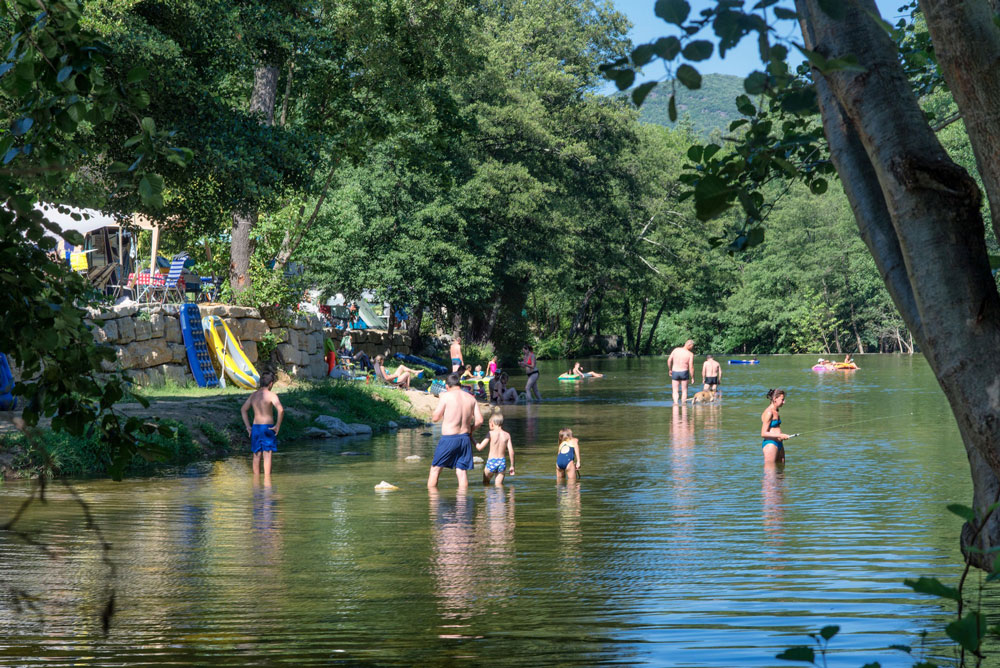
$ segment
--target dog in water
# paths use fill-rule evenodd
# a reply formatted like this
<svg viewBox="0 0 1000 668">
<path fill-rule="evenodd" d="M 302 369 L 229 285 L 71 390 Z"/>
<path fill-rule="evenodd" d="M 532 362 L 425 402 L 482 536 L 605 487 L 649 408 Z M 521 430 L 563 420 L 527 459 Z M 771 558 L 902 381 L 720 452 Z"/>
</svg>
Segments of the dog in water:
<svg viewBox="0 0 1000 668">
<path fill-rule="evenodd" d="M 703 403 L 714 402 L 716 398 L 716 393 L 713 389 L 696 392 L 690 400 L 692 404 L 697 403 Z"/>
</svg>

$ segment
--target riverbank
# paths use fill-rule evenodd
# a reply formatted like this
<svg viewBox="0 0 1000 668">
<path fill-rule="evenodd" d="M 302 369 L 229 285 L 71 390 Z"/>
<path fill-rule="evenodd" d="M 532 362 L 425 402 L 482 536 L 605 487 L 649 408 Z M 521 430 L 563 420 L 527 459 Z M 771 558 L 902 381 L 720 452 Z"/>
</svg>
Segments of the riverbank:
<svg viewBox="0 0 1000 668">
<path fill-rule="evenodd" d="M 168 386 L 142 389 L 142 396 L 151 403 L 147 409 L 137 402 L 126 402 L 115 405 L 115 412 L 124 417 L 153 417 L 174 428 L 174 437 L 154 436 L 150 440 L 157 457 L 134 456 L 125 475 L 147 475 L 166 468 L 187 465 L 197 461 L 216 460 L 249 450 L 249 441 L 239 411 L 250 391 L 233 388 L 215 389 Z M 279 439 L 285 442 L 306 438 L 335 438 L 348 434 L 378 433 L 393 429 L 419 427 L 428 419 L 437 399 L 429 394 L 361 383 L 330 381 L 292 381 L 275 387 L 286 411 Z M 15 429 L 12 421 L 16 414 L 0 414 L 0 476 L 6 479 L 32 477 L 44 472 L 59 477 L 89 477 L 106 475 L 111 466 L 106 449 L 97 438 L 75 438 L 52 432 L 42 423 L 39 437 L 32 441 Z"/>
</svg>

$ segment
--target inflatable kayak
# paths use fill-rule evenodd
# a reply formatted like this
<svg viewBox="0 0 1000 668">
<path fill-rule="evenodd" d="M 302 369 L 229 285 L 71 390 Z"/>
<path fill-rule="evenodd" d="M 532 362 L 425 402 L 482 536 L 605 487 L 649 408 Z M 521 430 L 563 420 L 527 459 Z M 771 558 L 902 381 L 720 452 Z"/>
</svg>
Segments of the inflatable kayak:
<svg viewBox="0 0 1000 668">
<path fill-rule="evenodd" d="M 259 376 L 256 370 L 243 351 L 237 339 L 222 319 L 218 316 L 213 315 L 202 318 L 202 325 L 206 340 L 213 356 L 220 383 L 223 384 L 223 376 L 229 379 L 237 386 L 246 389 L 257 389 L 259 382 Z"/>
<path fill-rule="evenodd" d="M 738 360 L 730 359 L 727 364 L 759 364 L 759 360 Z"/>
<path fill-rule="evenodd" d="M 417 356 L 399 353 L 395 353 L 395 358 L 405 363 L 416 364 L 424 366 L 430 369 L 437 375 L 450 373 L 450 369 L 442 365 Z"/>
</svg>

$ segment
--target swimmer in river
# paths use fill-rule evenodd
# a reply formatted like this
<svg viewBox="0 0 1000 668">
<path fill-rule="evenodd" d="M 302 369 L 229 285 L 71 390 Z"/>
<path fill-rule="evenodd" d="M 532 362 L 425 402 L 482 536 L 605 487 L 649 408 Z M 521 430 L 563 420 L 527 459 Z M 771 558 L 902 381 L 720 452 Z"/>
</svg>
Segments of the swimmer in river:
<svg viewBox="0 0 1000 668">
<path fill-rule="evenodd" d="M 771 404 L 763 412 L 761 418 L 762 422 L 761 435 L 763 440 L 762 448 L 765 464 L 776 463 L 784 463 L 785 457 L 783 441 L 790 436 L 782 432 L 780 428 L 781 422 L 779 410 L 785 401 L 785 391 L 781 389 L 770 389 L 767 394 Z"/>
<path fill-rule="evenodd" d="M 596 378 L 602 378 L 603 374 L 598 373 L 594 372 L 585 372 L 579 362 L 575 362 L 574 366 L 569 373 L 576 376 Z"/>
</svg>

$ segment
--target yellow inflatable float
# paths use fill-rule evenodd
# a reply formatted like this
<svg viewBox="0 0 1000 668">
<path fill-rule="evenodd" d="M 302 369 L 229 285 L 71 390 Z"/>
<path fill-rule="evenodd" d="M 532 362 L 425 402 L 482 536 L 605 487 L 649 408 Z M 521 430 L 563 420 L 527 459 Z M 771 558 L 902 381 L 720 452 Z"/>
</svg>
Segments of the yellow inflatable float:
<svg viewBox="0 0 1000 668">
<path fill-rule="evenodd" d="M 246 389 L 257 389 L 259 382 L 259 375 L 253 365 L 246 356 L 237 339 L 222 319 L 218 316 L 213 315 L 202 318 L 202 325 L 207 343 L 212 355 L 214 364 L 221 384 L 225 386 L 225 378 L 231 380 L 236 386 Z"/>
</svg>

